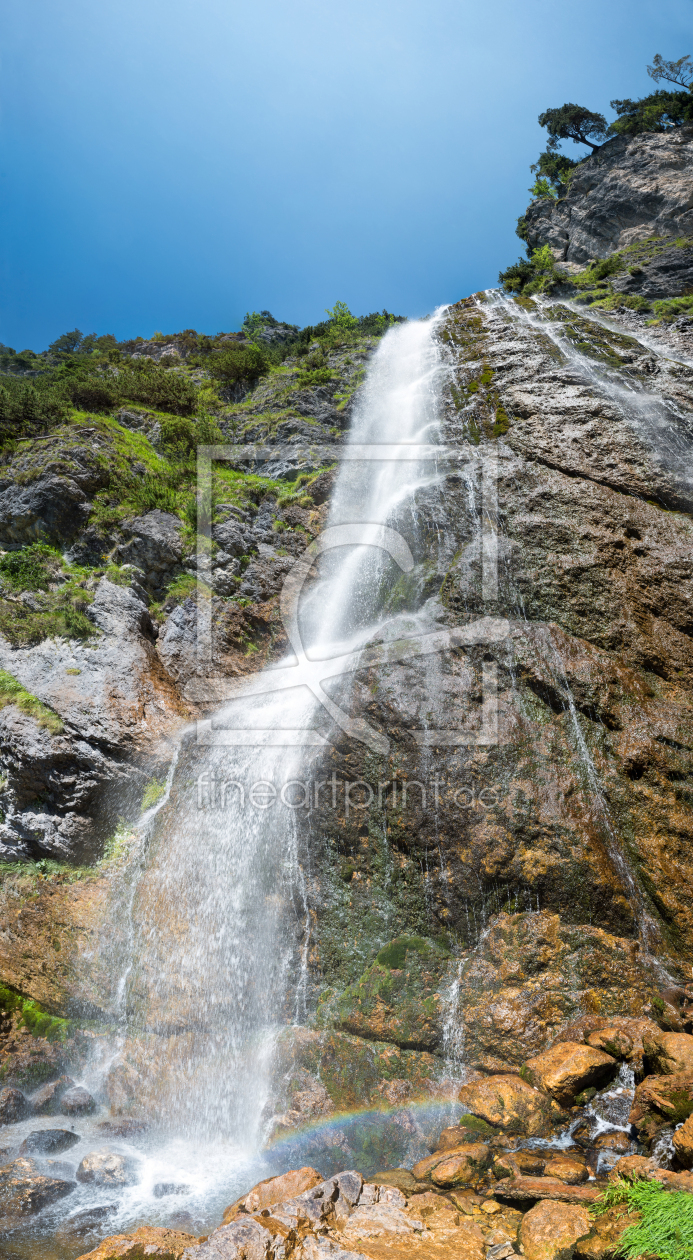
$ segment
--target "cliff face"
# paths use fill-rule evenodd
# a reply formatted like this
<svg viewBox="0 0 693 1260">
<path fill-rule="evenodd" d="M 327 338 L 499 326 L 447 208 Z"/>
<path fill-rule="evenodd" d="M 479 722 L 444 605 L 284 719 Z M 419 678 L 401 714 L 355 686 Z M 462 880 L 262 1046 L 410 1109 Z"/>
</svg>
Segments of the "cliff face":
<svg viewBox="0 0 693 1260">
<path fill-rule="evenodd" d="M 653 236 L 671 239 L 693 235 L 693 127 L 683 127 L 670 133 L 646 133 L 633 138 L 618 137 L 610 141 L 578 167 L 564 198 L 557 201 L 543 199 L 532 202 L 525 215 L 526 238 L 531 250 L 548 242 L 558 259 L 577 264 L 606 257 L 613 252 Z M 670 295 L 681 290 L 668 286 Z"/>
</svg>

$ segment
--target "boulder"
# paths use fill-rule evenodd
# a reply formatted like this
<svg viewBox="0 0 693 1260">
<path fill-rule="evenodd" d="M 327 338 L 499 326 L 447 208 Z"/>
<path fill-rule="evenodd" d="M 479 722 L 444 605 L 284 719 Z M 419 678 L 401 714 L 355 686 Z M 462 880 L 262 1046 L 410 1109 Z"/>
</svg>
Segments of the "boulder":
<svg viewBox="0 0 693 1260">
<path fill-rule="evenodd" d="M 569 1156 L 558 1153 L 548 1160 L 545 1165 L 544 1173 L 547 1177 L 556 1178 L 570 1185 L 577 1185 L 587 1181 L 589 1175 L 586 1165 L 578 1160 Z"/>
<path fill-rule="evenodd" d="M 73 1245 L 78 1240 L 100 1242 L 99 1235 L 102 1231 L 104 1221 L 118 1209 L 114 1203 L 85 1209 L 74 1214 L 63 1221 L 56 1232 L 56 1241 L 63 1245 Z"/>
<path fill-rule="evenodd" d="M 23 1093 L 18 1088 L 6 1087 L 0 1091 L 0 1124 L 6 1125 L 19 1122 L 29 1112 L 29 1105 Z"/>
<path fill-rule="evenodd" d="M 58 1112 L 60 1099 L 66 1090 L 74 1086 L 74 1082 L 69 1076 L 63 1075 L 57 1079 L 44 1085 L 30 1097 L 29 1101 L 33 1115 L 53 1115 Z"/>
<path fill-rule="evenodd" d="M 683 1168 L 689 1169 L 693 1168 L 693 1116 L 691 1114 L 681 1127 L 674 1132 L 672 1140 L 677 1159 Z"/>
<path fill-rule="evenodd" d="M 612 1074 L 616 1066 L 616 1061 L 612 1056 L 590 1046 L 573 1042 L 559 1042 L 541 1054 L 528 1060 L 526 1065 L 536 1085 L 556 1099 L 559 1104 L 567 1106 L 571 1105 L 576 1095 L 588 1088 L 599 1085 Z"/>
<path fill-rule="evenodd" d="M 467 1144 L 464 1149 L 454 1154 L 449 1152 L 431 1171 L 431 1179 L 436 1185 L 446 1188 L 450 1188 L 471 1183 L 477 1181 L 488 1166 L 490 1161 L 490 1154 L 489 1147 L 483 1144 Z"/>
<path fill-rule="evenodd" d="M 131 1233 L 113 1236 L 103 1240 L 96 1249 L 82 1255 L 78 1260 L 141 1260 L 145 1256 L 156 1257 L 156 1260 L 180 1260 L 186 1250 L 191 1247 L 196 1248 L 192 1255 L 197 1255 L 196 1245 L 198 1241 L 196 1236 L 162 1227 L 143 1226 Z"/>
<path fill-rule="evenodd" d="M 33 1159 L 21 1157 L 0 1169 L 0 1216 L 10 1220 L 34 1214 L 72 1192 L 76 1186 L 73 1181 L 43 1175 Z"/>
<path fill-rule="evenodd" d="M 224 1224 L 235 1218 L 240 1212 L 255 1213 L 311 1189 L 323 1181 L 322 1175 L 313 1168 L 305 1166 L 299 1169 L 290 1170 L 284 1174 L 261 1181 L 248 1192 L 225 1209 L 223 1217 Z"/>
<path fill-rule="evenodd" d="M 96 1102 L 86 1089 L 80 1086 L 73 1086 L 64 1092 L 60 1098 L 59 1109 L 64 1116 L 77 1116 L 91 1114 L 96 1108 Z"/>
<path fill-rule="evenodd" d="M 530 1136 L 535 1136 L 545 1131 L 550 1125 L 552 1117 L 551 1099 L 516 1075 L 507 1074 L 490 1077 L 463 1085 L 458 1094 L 459 1100 L 468 1111 L 493 1125 L 513 1133 L 524 1133 Z"/>
<path fill-rule="evenodd" d="M 588 1233 L 591 1227 L 591 1220 L 585 1207 L 575 1204 L 558 1203 L 546 1200 L 535 1205 L 523 1218 L 519 1232 L 519 1239 L 526 1260 L 558 1260 L 563 1257 L 569 1257 L 578 1238 Z"/>
<path fill-rule="evenodd" d="M 633 1038 L 623 1029 L 615 1025 L 610 1025 L 605 1028 L 596 1031 L 590 1034 L 587 1039 L 587 1044 L 593 1048 L 602 1051 L 616 1059 L 629 1060 L 634 1056 L 634 1045 Z"/>
<path fill-rule="evenodd" d="M 543 1176 L 546 1161 L 545 1154 L 538 1150 L 519 1150 L 502 1154 L 496 1157 L 493 1163 L 493 1175 L 498 1179 L 522 1175 L 533 1176 Z"/>
<path fill-rule="evenodd" d="M 684 1033 L 668 1032 L 659 1030 L 655 1033 L 646 1035 L 643 1041 L 645 1070 L 649 1073 L 671 1075 L 687 1072 L 693 1074 L 693 1036 Z"/>
<path fill-rule="evenodd" d="M 177 516 L 159 510 L 155 510 L 129 521 L 128 528 L 131 533 L 130 539 L 117 547 L 117 555 L 120 563 L 132 564 L 143 572 L 145 585 L 149 594 L 156 598 L 162 598 L 167 584 L 182 571 L 183 550 L 180 537 L 183 525 Z"/>
<path fill-rule="evenodd" d="M 649 1076 L 636 1087 L 628 1122 L 635 1126 L 641 1141 L 650 1142 L 662 1128 L 669 1124 L 683 1122 L 693 1111 L 693 1075 L 690 1071 L 666 1076 Z"/>
<path fill-rule="evenodd" d="M 39 542 L 62 546 L 85 526 L 91 509 L 87 496 L 72 478 L 48 474 L 37 478 L 26 485 L 10 484 L 0 492 L 0 547 L 10 549 Z"/>
<path fill-rule="evenodd" d="M 500 1199 L 522 1202 L 535 1199 L 551 1199 L 565 1203 L 582 1204 L 587 1205 L 596 1201 L 602 1191 L 595 1185 L 569 1185 L 557 1178 L 520 1176 L 512 1179 L 498 1181 L 494 1189 L 495 1195 Z"/>
<path fill-rule="evenodd" d="M 76 1174 L 77 1180 L 82 1183 L 111 1187 L 135 1184 L 137 1180 L 136 1166 L 133 1160 L 126 1156 L 112 1151 L 107 1148 L 101 1148 L 86 1155 L 78 1166 Z"/>
<path fill-rule="evenodd" d="M 19 1155 L 56 1155 L 69 1149 L 80 1141 L 80 1135 L 68 1130 L 60 1129 L 43 1129 L 32 1131 L 24 1140 L 19 1151 Z"/>
</svg>

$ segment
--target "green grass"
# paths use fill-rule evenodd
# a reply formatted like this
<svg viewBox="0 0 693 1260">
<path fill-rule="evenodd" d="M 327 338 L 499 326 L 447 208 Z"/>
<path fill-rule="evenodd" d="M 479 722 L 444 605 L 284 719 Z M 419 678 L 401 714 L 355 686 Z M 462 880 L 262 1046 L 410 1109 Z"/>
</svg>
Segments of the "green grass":
<svg viewBox="0 0 693 1260">
<path fill-rule="evenodd" d="M 52 734 L 60 734 L 64 729 L 63 723 L 56 713 L 41 702 L 38 698 L 27 691 L 17 679 L 7 671 L 0 670 L 0 709 L 8 705 L 13 705 L 29 715 L 41 726 L 45 728 Z"/>
<path fill-rule="evenodd" d="M 693 1193 L 667 1191 L 658 1181 L 620 1179 L 607 1187 L 591 1211 L 597 1216 L 620 1203 L 642 1214 L 640 1222 L 626 1228 L 618 1242 L 618 1252 L 628 1260 L 647 1255 L 656 1256 L 663 1260 L 689 1260 L 693 1255 Z"/>
<path fill-rule="evenodd" d="M 690 314 L 693 309 L 693 295 L 687 295 L 666 299 L 656 300 L 652 305 L 653 313 L 657 319 L 671 319 L 683 314 Z"/>
</svg>

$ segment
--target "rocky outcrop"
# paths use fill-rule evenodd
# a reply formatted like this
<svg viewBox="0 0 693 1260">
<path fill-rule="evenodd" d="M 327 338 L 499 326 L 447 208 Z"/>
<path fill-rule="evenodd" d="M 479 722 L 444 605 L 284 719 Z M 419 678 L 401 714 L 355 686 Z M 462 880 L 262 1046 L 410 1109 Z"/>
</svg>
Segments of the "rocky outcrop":
<svg viewBox="0 0 693 1260">
<path fill-rule="evenodd" d="M 152 626 L 146 606 L 131 589 L 101 579 L 88 612 L 98 633 L 92 642 L 46 640 L 34 647 L 14 649 L 0 639 L 0 665 L 55 714 L 63 731 L 55 734 L 10 705 L 0 711 L 0 751 L 7 776 L 1 792 L 4 821 L 0 827 L 1 852 L 4 861 L 30 856 L 82 862 L 98 857 L 106 838 L 114 833 L 119 815 L 137 818 L 145 785 L 151 778 L 165 774 L 175 746 L 175 738 L 188 713 L 156 655 Z"/>
<path fill-rule="evenodd" d="M 548 243 L 558 259 L 583 264 L 592 259 L 606 257 L 614 251 L 653 236 L 667 238 L 693 236 L 693 194 L 691 180 L 693 161 L 693 128 L 685 127 L 667 133 L 647 133 L 631 138 L 619 136 L 604 145 L 577 168 L 564 197 L 557 201 L 543 199 L 532 202 L 524 218 L 526 238 L 531 249 Z M 657 293 L 652 296 L 667 296 L 682 290 L 675 288 L 664 294 Z"/>
</svg>

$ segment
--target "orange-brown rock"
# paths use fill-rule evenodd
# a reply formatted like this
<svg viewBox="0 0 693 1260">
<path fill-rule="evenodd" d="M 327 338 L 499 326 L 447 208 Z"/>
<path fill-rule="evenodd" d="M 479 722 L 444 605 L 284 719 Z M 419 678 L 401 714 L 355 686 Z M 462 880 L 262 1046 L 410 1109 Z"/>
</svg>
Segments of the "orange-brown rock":
<svg viewBox="0 0 693 1260">
<path fill-rule="evenodd" d="M 150 1256 L 162 1260 L 179 1260 L 186 1248 L 194 1246 L 199 1240 L 194 1236 L 167 1228 L 144 1226 L 127 1235 L 117 1235 L 106 1239 L 95 1249 L 81 1256 L 78 1260 L 147 1260 Z"/>
<path fill-rule="evenodd" d="M 543 1153 L 538 1150 L 525 1150 L 512 1151 L 496 1157 L 493 1163 L 493 1173 L 499 1179 L 518 1175 L 539 1176 L 543 1174 L 546 1161 Z"/>
<path fill-rule="evenodd" d="M 519 1232 L 520 1242 L 526 1260 L 556 1260 L 560 1257 L 570 1256 L 576 1240 L 589 1231 L 591 1226 L 590 1218 L 585 1208 L 576 1204 L 559 1203 L 547 1200 L 536 1204 L 524 1217 Z"/>
<path fill-rule="evenodd" d="M 570 1185 L 578 1185 L 588 1180 L 588 1171 L 585 1164 L 574 1158 L 559 1153 L 547 1161 L 544 1170 L 544 1176 L 558 1179 Z"/>
<path fill-rule="evenodd" d="M 616 1059 L 625 1060 L 631 1059 L 634 1054 L 634 1043 L 632 1037 L 624 1030 L 617 1025 L 612 1024 L 590 1034 L 587 1039 L 587 1045 L 602 1051 Z"/>
<path fill-rule="evenodd" d="M 447 1151 L 438 1151 L 418 1162 L 412 1169 L 412 1175 L 419 1181 L 430 1180 L 433 1172 L 439 1165 L 444 1164 L 451 1169 L 459 1161 L 459 1169 L 477 1167 L 481 1170 L 486 1167 L 490 1161 L 489 1147 L 484 1144 L 469 1144 L 465 1143 Z M 465 1179 L 459 1180 L 454 1178 L 450 1180 L 449 1185 L 464 1184 Z M 444 1181 L 439 1182 L 435 1179 L 437 1184 L 444 1185 Z M 477 1170 L 476 1176 L 480 1175 Z"/>
<path fill-rule="evenodd" d="M 675 1131 L 672 1139 L 678 1162 L 685 1168 L 689 1169 L 693 1168 L 693 1116 L 689 1116 L 682 1126 Z"/>
<path fill-rule="evenodd" d="M 304 1192 L 319 1184 L 323 1179 L 322 1175 L 313 1168 L 306 1166 L 299 1169 L 290 1170 L 284 1174 L 263 1180 L 224 1210 L 223 1224 L 227 1224 L 241 1213 L 256 1213 Z"/>
<path fill-rule="evenodd" d="M 497 1197 L 521 1202 L 533 1199 L 554 1199 L 565 1203 L 590 1204 L 598 1198 L 600 1190 L 593 1184 L 571 1186 L 556 1178 L 520 1176 L 506 1181 L 499 1181 L 493 1190 Z"/>
<path fill-rule="evenodd" d="M 489 1077 L 461 1086 L 458 1099 L 469 1112 L 504 1130 L 535 1136 L 545 1131 L 551 1122 L 552 1114 L 551 1100 L 547 1095 L 534 1088 L 518 1076 L 509 1074 Z"/>
<path fill-rule="evenodd" d="M 487 1167 L 490 1161 L 490 1152 L 489 1147 L 483 1144 L 469 1144 L 455 1154 L 450 1153 L 431 1170 L 431 1179 L 436 1185 L 446 1188 L 450 1188 L 471 1183 L 477 1181 Z"/>
<path fill-rule="evenodd" d="M 625 1178 L 631 1180 L 647 1178 L 650 1172 L 657 1167 L 653 1160 L 641 1155 L 629 1155 L 619 1159 L 609 1173 L 609 1181 L 616 1181 L 620 1178 Z"/>
<path fill-rule="evenodd" d="M 645 1067 L 647 1071 L 656 1074 L 672 1075 L 687 1072 L 693 1075 L 693 1037 L 684 1033 L 658 1031 L 645 1036 L 643 1043 Z"/>
<path fill-rule="evenodd" d="M 685 1120 L 693 1111 L 693 1073 L 686 1072 L 663 1076 L 648 1076 L 636 1088 L 632 1106 L 628 1121 L 636 1127 L 641 1140 L 650 1141 L 664 1125 Z"/>
<path fill-rule="evenodd" d="M 543 1053 L 527 1061 L 527 1067 L 535 1084 L 563 1105 L 570 1105 L 577 1094 L 586 1089 L 599 1084 L 612 1074 L 616 1064 L 614 1058 L 600 1050 L 579 1043 L 559 1042 Z"/>
<path fill-rule="evenodd" d="M 586 1260 L 606 1260 L 618 1254 L 618 1242 L 624 1230 L 630 1226 L 638 1224 L 641 1219 L 641 1213 L 627 1211 L 623 1204 L 608 1209 L 608 1210 L 591 1223 L 591 1231 L 576 1242 L 575 1255 Z"/>
</svg>

